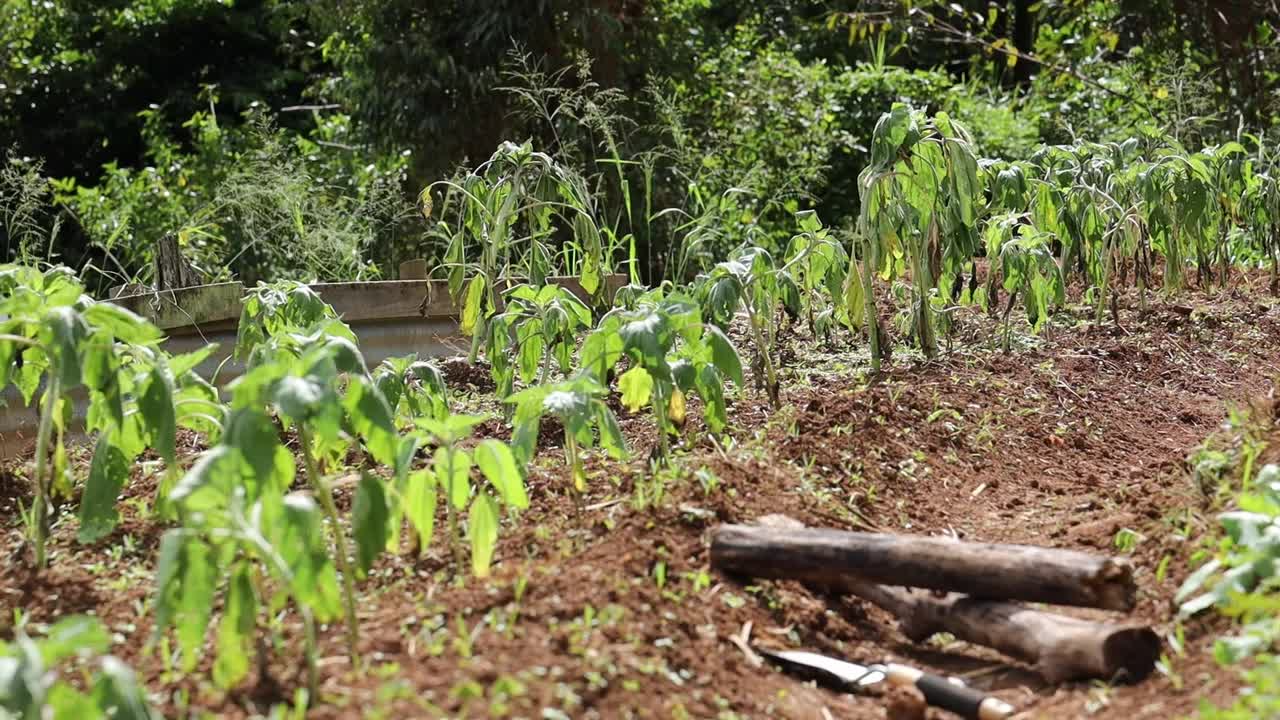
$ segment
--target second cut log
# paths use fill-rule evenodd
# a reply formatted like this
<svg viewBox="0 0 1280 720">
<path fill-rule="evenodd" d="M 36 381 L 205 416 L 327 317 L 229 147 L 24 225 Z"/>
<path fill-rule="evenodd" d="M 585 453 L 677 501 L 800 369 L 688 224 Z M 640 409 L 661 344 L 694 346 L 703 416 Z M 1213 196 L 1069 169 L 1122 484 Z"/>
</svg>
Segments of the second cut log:
<svg viewBox="0 0 1280 720">
<path fill-rule="evenodd" d="M 961 593 L 972 597 L 1089 607 L 1120 611 L 1131 611 L 1137 598 L 1131 567 L 1122 560 L 1075 551 L 1007 544 L 974 543 L 936 537 L 850 532 L 826 529 L 725 525 L 714 530 L 711 546 L 711 565 L 724 571 L 761 578 L 790 579 L 839 586 L 844 579 Z"/>
</svg>

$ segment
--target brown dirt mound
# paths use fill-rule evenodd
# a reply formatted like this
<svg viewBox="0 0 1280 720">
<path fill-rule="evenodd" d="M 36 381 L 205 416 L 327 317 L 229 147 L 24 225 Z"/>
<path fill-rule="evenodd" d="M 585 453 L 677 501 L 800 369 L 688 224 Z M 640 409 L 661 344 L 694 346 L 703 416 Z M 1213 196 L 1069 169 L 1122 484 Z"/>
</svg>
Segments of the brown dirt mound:
<svg viewBox="0 0 1280 720">
<path fill-rule="evenodd" d="M 843 340 L 836 352 L 793 337 L 781 409 L 773 412 L 754 391 L 732 403 L 732 432 L 712 443 L 691 421 L 671 469 L 649 472 L 646 458 L 656 435 L 645 414 L 619 414 L 635 457 L 624 464 L 589 454 L 587 497 L 573 498 L 560 451 L 547 447 L 530 467 L 531 509 L 503 527 L 492 579 L 457 577 L 442 533 L 424 556 L 384 556 L 360 587 L 363 672 L 354 672 L 344 654 L 340 626 L 322 633 L 323 687 L 315 717 L 817 718 L 882 718 L 881 699 L 836 695 L 750 661 L 730 640 L 750 624 L 753 637 L 869 661 L 896 659 L 969 678 L 1036 717 L 1166 718 L 1193 711 L 1201 697 L 1224 702 L 1239 686 L 1234 672 L 1216 667 L 1206 650 L 1221 619 L 1189 623 L 1186 655 L 1138 686 L 1044 685 L 1024 667 L 982 649 L 941 639 L 920 647 L 905 641 L 881 612 L 853 599 L 832 603 L 788 582 L 755 582 L 721 576 L 708 568 L 707 533 L 713 526 L 781 512 L 815 526 L 925 533 L 1116 552 L 1116 533 L 1131 529 L 1141 597 L 1133 617 L 1170 630 L 1172 596 L 1195 548 L 1175 535 L 1204 505 L 1183 460 L 1223 420 L 1227 406 L 1266 393 L 1280 363 L 1280 305 L 1226 292 L 1212 299 L 1194 295 L 1189 314 L 1154 302 L 1145 315 L 1126 305 L 1121 326 L 1061 328 L 1009 355 L 985 348 L 995 332 L 986 318 L 964 316 L 965 350 L 926 362 L 901 349 L 885 375 L 870 383 L 861 371 L 866 349 Z M 52 568 L 30 583 L 13 569 L 4 575 L 0 617 L 21 606 L 45 620 L 67 611 L 91 611 L 130 631 L 116 652 L 135 665 L 150 688 L 169 698 L 182 689 L 195 707 L 228 718 L 262 713 L 302 683 L 297 618 L 284 612 L 265 663 L 246 688 L 227 694 L 209 687 L 207 657 L 191 676 L 167 672 L 159 658 L 141 653 L 152 619 L 143 608 L 154 554 L 141 518 L 129 518 L 135 551 L 115 558 L 110 544 L 75 546 L 73 521 L 59 523 Z M 480 434 L 505 437 L 506 426 L 495 419 Z M 13 532 L 4 549 L 19 547 Z"/>
</svg>

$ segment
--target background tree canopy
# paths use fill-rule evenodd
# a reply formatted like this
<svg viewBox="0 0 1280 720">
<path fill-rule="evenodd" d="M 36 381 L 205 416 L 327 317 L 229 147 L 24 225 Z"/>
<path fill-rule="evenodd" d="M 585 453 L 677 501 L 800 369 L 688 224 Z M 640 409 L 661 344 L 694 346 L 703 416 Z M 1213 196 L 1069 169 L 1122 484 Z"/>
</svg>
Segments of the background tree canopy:
<svg viewBox="0 0 1280 720">
<path fill-rule="evenodd" d="M 848 227 L 858 212 L 857 175 L 866 164 L 872 128 L 894 101 L 947 112 L 967 122 L 987 157 L 1023 156 L 1038 144 L 1160 133 L 1188 146 L 1218 142 L 1248 132 L 1264 138 L 1277 120 L 1277 16 L 1264 0 L 1032 0 L 941 2 L 926 0 L 509 0 L 427 3 L 405 0 L 3 0 L 0 23 L 0 140 L 6 151 L 0 262 L 22 257 L 67 262 L 96 290 L 127 281 L 149 281 L 155 241 L 171 233 L 207 276 L 253 280 L 394 276 L 397 261 L 413 257 L 443 260 L 448 241 L 421 214 L 445 198 L 429 184 L 486 160 L 504 139 L 527 140 L 581 177 L 598 195 L 598 211 L 621 245 L 633 244 L 644 279 L 662 278 L 724 254 L 746 239 L 767 245 L 797 209 L 814 208 L 834 227 Z M 701 228 L 701 241 L 677 253 L 671 236 Z"/>
</svg>

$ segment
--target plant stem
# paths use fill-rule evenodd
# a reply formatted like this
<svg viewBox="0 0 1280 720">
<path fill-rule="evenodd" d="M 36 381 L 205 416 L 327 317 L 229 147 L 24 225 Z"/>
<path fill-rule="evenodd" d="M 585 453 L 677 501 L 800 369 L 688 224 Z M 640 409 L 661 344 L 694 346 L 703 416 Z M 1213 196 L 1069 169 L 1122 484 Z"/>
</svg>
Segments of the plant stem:
<svg viewBox="0 0 1280 720">
<path fill-rule="evenodd" d="M 320 503 L 332 529 L 337 567 L 342 576 L 347 630 L 348 649 L 354 667 L 359 667 L 359 656 L 357 650 L 358 626 L 355 599 L 354 576 L 348 555 L 345 537 L 331 490 L 320 475 L 317 463 L 312 454 L 312 444 L 310 436 L 305 427 L 299 424 L 298 429 L 309 482 Z"/>
<path fill-rule="evenodd" d="M 53 418 L 60 393 L 60 379 L 57 372 L 58 368 L 52 367 L 49 372 L 46 390 L 45 407 L 41 415 L 37 435 L 35 481 L 35 505 L 33 509 L 33 550 L 36 569 L 41 570 L 45 568 L 47 561 L 45 547 L 48 535 L 48 491 L 51 483 L 46 482 L 47 457 L 49 449 L 49 443 L 53 427 Z"/>
<path fill-rule="evenodd" d="M 668 433 L 667 406 L 669 399 L 659 387 L 655 387 L 653 395 L 653 401 L 659 439 L 660 461 L 664 466 L 668 461 L 670 452 Z"/>
<path fill-rule="evenodd" d="M 780 404 L 780 396 L 776 372 L 771 359 L 770 348 L 765 339 L 761 327 L 762 323 L 756 311 L 749 300 L 745 303 L 749 317 L 749 324 L 751 328 L 753 341 L 762 360 L 766 375 L 766 387 L 770 400 L 771 405 L 776 411 Z"/>
<path fill-rule="evenodd" d="M 454 508 L 452 500 L 452 484 L 454 480 L 454 449 L 451 444 L 447 449 L 447 457 L 446 468 L 448 485 L 445 489 L 446 495 L 445 503 L 451 541 L 451 550 L 455 564 L 460 569 L 463 565 L 462 546 L 463 540 L 457 515 L 458 511 Z"/>
<path fill-rule="evenodd" d="M 864 240 L 865 246 L 860 271 L 862 275 L 864 290 L 863 294 L 864 300 L 863 307 L 868 335 L 870 341 L 872 372 L 878 375 L 881 370 L 881 339 L 879 334 L 878 313 L 875 302 L 874 293 L 872 284 L 873 278 L 871 267 L 870 240 Z"/>
<path fill-rule="evenodd" d="M 318 658 L 316 631 L 314 619 L 310 609 L 304 606 L 300 606 L 300 613 L 303 624 L 304 634 L 304 642 L 308 675 L 308 687 L 311 697 L 318 697 L 318 685 L 319 681 Z"/>
<path fill-rule="evenodd" d="M 575 496 L 579 496 L 585 492 L 585 476 L 582 466 L 576 439 L 568 427 L 568 423 L 566 421 L 565 434 L 567 459 L 571 470 L 571 474 Z"/>
</svg>

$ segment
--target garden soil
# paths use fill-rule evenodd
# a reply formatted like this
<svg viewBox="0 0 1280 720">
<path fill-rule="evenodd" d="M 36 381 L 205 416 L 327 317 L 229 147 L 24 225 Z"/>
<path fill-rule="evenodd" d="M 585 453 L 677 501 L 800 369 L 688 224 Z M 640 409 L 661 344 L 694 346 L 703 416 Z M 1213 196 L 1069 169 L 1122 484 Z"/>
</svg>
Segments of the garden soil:
<svg viewBox="0 0 1280 720">
<path fill-rule="evenodd" d="M 1212 616 L 1186 621 L 1181 648 L 1170 644 L 1176 609 L 1172 601 L 1216 509 L 1196 480 L 1188 459 L 1230 414 L 1246 408 L 1273 412 L 1280 357 L 1280 302 L 1243 285 L 1213 294 L 1186 293 L 1173 306 L 1152 295 L 1146 310 L 1131 296 L 1121 306 L 1121 326 L 1089 323 L 1089 308 L 1066 314 L 1041 338 L 1017 336 L 1008 354 L 996 346 L 1002 333 L 993 321 L 976 314 L 959 316 L 957 349 L 929 362 L 900 351 L 879 378 L 865 378 L 866 348 L 845 338 L 830 345 L 788 334 L 782 408 L 773 411 L 758 391 L 743 392 L 730 408 L 732 429 L 719 441 L 708 440 L 692 410 L 673 469 L 648 472 L 654 429 L 643 413 L 622 418 L 635 458 L 622 464 L 591 456 L 587 497 L 572 497 L 557 434 L 544 427 L 542 449 L 529 474 L 531 509 L 503 527 L 492 578 L 482 581 L 456 574 L 442 535 L 424 554 L 385 555 L 360 585 L 361 669 L 352 668 L 338 624 L 322 632 L 321 697 L 307 717 L 740 718 L 884 718 L 885 698 L 843 696 L 753 662 L 732 639 L 749 630 L 751 642 L 805 648 L 865 662 L 892 660 L 959 676 L 1015 705 L 1023 718 L 1174 718 L 1193 712 L 1202 700 L 1227 704 L 1239 688 L 1238 670 L 1219 667 L 1211 658 L 1212 638 L 1226 626 Z M 1136 570 L 1140 603 L 1130 616 L 1062 609 L 1089 618 L 1150 622 L 1166 638 L 1164 670 L 1135 685 L 1103 682 L 1047 686 L 1026 667 L 981 648 L 940 638 L 918 646 L 904 639 L 884 613 L 858 600 L 815 597 L 797 584 L 726 577 L 708 567 L 708 532 L 719 523 L 743 523 L 779 512 L 812 526 L 957 536 L 971 540 L 1024 543 L 1128 555 Z M 298 619 L 288 611 L 266 623 L 253 680 L 229 693 L 210 686 L 208 657 L 194 672 L 182 673 L 166 643 L 153 642 L 150 582 L 161 526 L 146 519 L 156 486 L 140 471 L 121 505 L 124 522 L 112 536 L 92 547 L 75 544 L 75 518 L 65 513 L 57 523 L 49 570 L 33 574 L 13 507 L 26 499 L 21 465 L 0 472 L 0 499 L 10 520 L 0 553 L 0 632 L 10 637 L 18 610 L 34 625 L 74 612 L 102 616 L 117 638 L 113 652 L 132 664 L 170 717 L 198 708 L 220 718 L 262 715 L 305 684 Z M 499 418 L 482 425 L 482 433 L 505 438 L 509 431 Z M 489 403 L 477 391 L 460 404 L 477 408 Z M 485 378 L 468 378 L 464 385 L 485 387 Z"/>
</svg>

